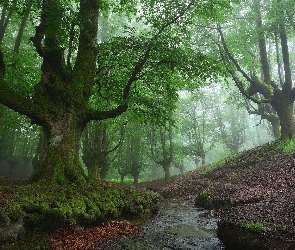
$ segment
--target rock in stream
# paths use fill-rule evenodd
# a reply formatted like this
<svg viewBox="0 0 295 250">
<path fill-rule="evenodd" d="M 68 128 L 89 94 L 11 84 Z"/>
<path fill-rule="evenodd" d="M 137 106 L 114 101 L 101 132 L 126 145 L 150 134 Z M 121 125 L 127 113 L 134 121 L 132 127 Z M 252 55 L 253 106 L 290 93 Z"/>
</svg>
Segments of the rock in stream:
<svg viewBox="0 0 295 250">
<path fill-rule="evenodd" d="M 168 250 L 173 249 L 182 250 L 186 249 L 197 250 L 224 250 L 225 248 L 220 240 L 216 237 L 217 224 L 218 220 L 210 215 L 210 211 L 199 208 L 195 208 L 191 203 L 185 202 L 167 202 L 161 204 L 158 214 L 149 221 L 141 225 L 139 234 L 135 236 L 130 240 L 124 239 L 120 239 L 116 241 L 116 245 L 113 244 L 109 245 L 100 246 L 103 250 L 117 249 L 136 250 Z"/>
</svg>

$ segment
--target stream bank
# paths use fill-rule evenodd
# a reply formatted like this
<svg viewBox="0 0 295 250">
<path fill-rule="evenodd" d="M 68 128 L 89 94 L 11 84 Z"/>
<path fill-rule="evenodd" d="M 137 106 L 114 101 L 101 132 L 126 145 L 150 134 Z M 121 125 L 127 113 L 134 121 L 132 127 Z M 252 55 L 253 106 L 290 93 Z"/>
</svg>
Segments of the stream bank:
<svg viewBox="0 0 295 250">
<path fill-rule="evenodd" d="M 247 150 L 222 160 L 218 163 L 206 166 L 202 169 L 189 172 L 170 183 L 160 186 L 159 182 L 157 191 L 165 198 L 178 197 L 182 199 L 187 196 L 194 197 L 196 206 L 203 207 L 209 209 L 214 209 L 214 213 L 220 220 L 218 227 L 218 236 L 225 245 L 227 250 L 234 250 L 238 249 L 245 250 L 295 250 L 295 244 L 295 139 L 291 141 L 278 141 Z M 150 187 L 156 187 L 155 183 L 149 183 Z"/>
<path fill-rule="evenodd" d="M 132 250 L 167 250 L 171 249 L 184 250 L 188 249 L 193 250 L 221 250 L 225 249 L 221 241 L 217 237 L 217 226 L 218 220 L 211 215 L 210 210 L 205 210 L 201 208 L 195 208 L 192 202 L 185 201 L 177 202 L 166 201 L 166 202 L 160 204 L 160 208 L 158 214 L 148 221 L 139 226 L 139 233 L 134 236 L 130 239 L 116 239 L 111 245 L 110 242 L 97 246 L 105 250 L 125 249 Z"/>
</svg>

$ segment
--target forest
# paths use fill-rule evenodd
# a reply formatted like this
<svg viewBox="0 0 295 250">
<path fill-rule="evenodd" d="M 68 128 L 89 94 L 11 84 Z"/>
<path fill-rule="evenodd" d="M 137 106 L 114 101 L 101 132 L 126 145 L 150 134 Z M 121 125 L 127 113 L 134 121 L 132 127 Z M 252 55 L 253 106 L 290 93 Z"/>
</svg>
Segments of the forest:
<svg viewBox="0 0 295 250">
<path fill-rule="evenodd" d="M 115 0 L 0 0 L 0 198 L 0 245 L 8 243 L 3 249 L 18 249 L 19 245 L 12 246 L 24 231 L 34 243 L 34 231 L 51 232 L 64 226 L 75 225 L 91 226 L 116 219 L 114 227 L 119 226 L 120 219 L 136 220 L 148 217 L 159 209 L 158 204 L 163 197 L 170 198 L 182 190 L 184 196 L 193 195 L 198 205 L 211 209 L 216 209 L 209 201 L 213 193 L 219 194 L 220 189 L 215 187 L 213 173 L 207 178 L 197 174 L 215 171 L 216 164 L 232 164 L 230 159 L 237 157 L 236 166 L 254 164 L 251 157 L 258 157 L 257 162 L 264 166 L 268 158 L 280 153 L 293 154 L 295 127 L 294 112 L 295 90 L 294 86 L 295 68 L 295 0 L 214 0 L 206 1 L 184 0 L 135 0 L 131 1 Z M 176 182 L 184 176 L 193 176 L 198 179 L 193 191 Z M 240 180 L 238 175 L 220 170 L 221 175 L 231 176 L 230 181 Z M 291 180 L 281 176 L 290 188 L 294 172 L 290 170 Z M 261 161 L 258 154 L 250 153 L 255 148 L 266 161 Z M 40 244 L 47 245 L 46 241 L 38 234 Z M 101 249 L 84 246 L 70 249 Z M 167 189 L 174 190 L 174 195 L 165 193 Z M 288 245 L 281 249 L 294 249 Z M 33 249 L 29 241 L 27 249 Z M 223 182 L 224 176 L 215 183 Z M 221 227 L 227 223 L 220 222 Z"/>
</svg>

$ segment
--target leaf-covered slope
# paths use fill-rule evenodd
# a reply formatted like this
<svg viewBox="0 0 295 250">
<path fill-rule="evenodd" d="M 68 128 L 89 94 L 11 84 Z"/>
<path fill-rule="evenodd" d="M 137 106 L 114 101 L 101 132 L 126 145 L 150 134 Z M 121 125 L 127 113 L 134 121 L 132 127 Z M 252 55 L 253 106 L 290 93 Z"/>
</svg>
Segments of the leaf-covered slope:
<svg viewBox="0 0 295 250">
<path fill-rule="evenodd" d="M 268 249 L 272 249 L 269 239 L 276 239 L 280 244 L 287 243 L 287 249 L 295 249 L 295 188 L 295 152 L 284 153 L 284 150 L 292 145 L 292 142 L 277 142 L 263 145 L 253 149 L 245 151 L 232 157 L 225 159 L 221 162 L 203 169 L 190 172 L 167 185 L 159 186 L 158 190 L 164 197 L 178 199 L 190 198 L 194 197 L 196 205 L 202 206 L 211 209 L 215 209 L 216 213 L 221 219 L 221 223 L 252 231 L 259 231 L 259 237 L 263 235 L 263 245 Z"/>
</svg>

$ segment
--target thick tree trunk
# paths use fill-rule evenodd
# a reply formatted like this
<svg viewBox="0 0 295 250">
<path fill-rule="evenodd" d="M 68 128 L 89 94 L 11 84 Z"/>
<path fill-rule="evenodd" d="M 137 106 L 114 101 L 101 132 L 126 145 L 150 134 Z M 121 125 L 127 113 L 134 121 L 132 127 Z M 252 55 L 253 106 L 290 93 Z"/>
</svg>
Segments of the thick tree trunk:
<svg viewBox="0 0 295 250">
<path fill-rule="evenodd" d="M 294 103 L 292 99 L 292 98 L 285 95 L 280 91 L 274 96 L 272 103 L 271 104 L 276 111 L 279 118 L 280 124 L 281 139 L 286 139 L 291 138 L 294 136 L 295 132 L 295 126 L 294 107 L 293 109 Z"/>
<path fill-rule="evenodd" d="M 43 153 L 40 162 L 38 171 L 33 175 L 32 180 L 35 181 L 37 180 L 41 182 L 53 184 L 64 184 L 72 182 L 79 183 L 81 184 L 86 182 L 86 177 L 83 171 L 81 161 L 79 154 L 81 137 L 84 126 L 82 123 L 79 123 L 80 120 L 74 112 L 69 112 L 67 113 L 63 113 L 63 116 L 58 119 L 50 119 L 49 123 L 43 126 L 44 132 L 44 140 Z"/>
<path fill-rule="evenodd" d="M 81 0 L 79 6 L 78 21 L 79 31 L 79 41 L 74 65 L 71 67 L 65 63 L 65 46 L 63 42 L 68 35 L 64 30 L 64 20 L 65 10 L 59 1 L 47 0 L 42 2 L 42 6 L 39 23 L 31 40 L 42 61 L 40 82 L 34 86 L 34 93 L 28 97 L 15 90 L 14 83 L 5 81 L 5 64 L 2 51 L 0 49 L 0 100 L 2 104 L 30 118 L 32 122 L 43 127 L 44 135 L 43 151 L 39 161 L 37 172 L 32 176 L 32 180 L 48 183 L 56 183 L 61 184 L 74 182 L 78 184 L 86 181 L 79 155 L 81 134 L 86 124 L 91 120 L 100 120 L 117 117 L 128 109 L 127 101 L 132 83 L 137 79 L 137 75 L 143 67 L 144 62 L 140 61 L 136 69 L 125 88 L 123 96 L 123 104 L 113 109 L 107 111 L 95 110 L 89 103 L 95 81 L 97 54 L 97 39 L 98 19 L 100 4 L 100 0 Z M 0 20 L 0 33 L 5 30 L 7 20 L 4 8 Z M 16 5 L 16 0 L 12 2 Z"/>
</svg>

